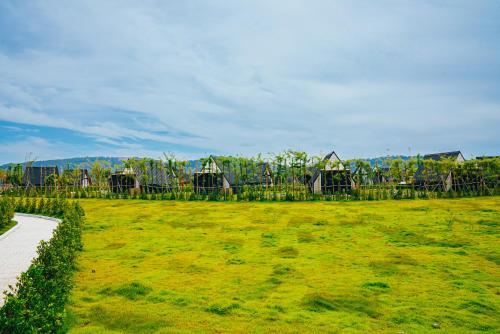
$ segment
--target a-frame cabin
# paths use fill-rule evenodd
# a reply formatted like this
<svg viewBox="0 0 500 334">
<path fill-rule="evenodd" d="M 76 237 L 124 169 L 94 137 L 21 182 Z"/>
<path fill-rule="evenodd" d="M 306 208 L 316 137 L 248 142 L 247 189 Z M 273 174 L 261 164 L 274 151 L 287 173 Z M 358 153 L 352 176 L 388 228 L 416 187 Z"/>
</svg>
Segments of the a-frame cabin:
<svg viewBox="0 0 500 334">
<path fill-rule="evenodd" d="M 342 162 L 336 153 L 332 151 L 323 158 L 322 167 L 315 169 L 314 173 L 310 180 L 310 187 L 313 194 L 323 194 L 343 192 L 349 192 L 353 187 L 351 175 L 351 171 Z"/>
<path fill-rule="evenodd" d="M 420 164 L 414 176 L 414 183 L 417 189 L 440 190 L 448 191 L 452 189 L 453 185 L 453 176 L 451 170 L 441 171 L 427 171 L 424 165 Z M 460 164 L 466 160 L 460 151 L 453 151 L 451 152 L 436 153 L 424 155 L 422 159 L 425 160 L 441 161 L 446 159 Z"/>
</svg>

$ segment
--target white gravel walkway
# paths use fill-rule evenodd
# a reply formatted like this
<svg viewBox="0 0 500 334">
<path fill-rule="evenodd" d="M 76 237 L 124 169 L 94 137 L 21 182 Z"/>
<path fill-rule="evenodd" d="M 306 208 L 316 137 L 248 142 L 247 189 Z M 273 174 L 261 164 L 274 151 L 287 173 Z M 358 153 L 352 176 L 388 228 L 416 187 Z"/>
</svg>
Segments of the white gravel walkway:
<svg viewBox="0 0 500 334">
<path fill-rule="evenodd" d="M 0 236 L 0 306 L 4 301 L 3 291 L 8 289 L 8 285 L 15 285 L 18 275 L 27 270 L 36 254 L 37 246 L 41 240 L 49 240 L 59 221 L 53 218 L 20 214 L 15 214 L 14 220 L 18 222 L 15 227 Z"/>
</svg>

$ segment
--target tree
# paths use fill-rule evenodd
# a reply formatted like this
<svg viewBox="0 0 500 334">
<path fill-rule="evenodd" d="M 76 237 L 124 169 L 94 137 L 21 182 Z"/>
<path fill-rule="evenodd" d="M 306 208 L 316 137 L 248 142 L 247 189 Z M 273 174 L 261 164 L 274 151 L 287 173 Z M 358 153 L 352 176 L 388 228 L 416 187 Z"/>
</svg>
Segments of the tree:
<svg viewBox="0 0 500 334">
<path fill-rule="evenodd" d="M 92 164 L 91 174 L 93 181 L 100 191 L 101 190 L 108 185 L 108 179 L 111 173 L 110 164 L 108 161 L 97 160 Z"/>
</svg>

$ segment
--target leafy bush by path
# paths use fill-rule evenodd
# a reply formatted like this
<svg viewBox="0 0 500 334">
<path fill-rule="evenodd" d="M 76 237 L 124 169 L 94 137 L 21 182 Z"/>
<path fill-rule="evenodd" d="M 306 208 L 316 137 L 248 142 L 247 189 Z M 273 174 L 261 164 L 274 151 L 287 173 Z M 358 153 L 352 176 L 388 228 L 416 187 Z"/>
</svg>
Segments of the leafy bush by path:
<svg viewBox="0 0 500 334">
<path fill-rule="evenodd" d="M 15 202 L 16 210 L 21 212 L 38 213 L 64 218 L 55 230 L 50 242 L 42 241 L 38 247 L 37 256 L 26 272 L 22 273 L 15 287 L 6 293 L 4 306 L 0 310 L 0 333 L 18 334 L 35 333 L 55 333 L 64 331 L 65 305 L 72 287 L 72 279 L 75 268 L 76 255 L 82 248 L 81 234 L 84 214 L 78 203 L 70 203 L 64 200 L 56 199 L 36 201 L 35 199 L 27 200 L 21 199 L 17 200 L 9 199 L 11 203 Z"/>
<path fill-rule="evenodd" d="M 2 229 L 2 227 L 7 226 L 11 221 L 14 215 L 14 206 L 12 201 L 7 198 L 0 198 L 0 232 Z"/>
</svg>

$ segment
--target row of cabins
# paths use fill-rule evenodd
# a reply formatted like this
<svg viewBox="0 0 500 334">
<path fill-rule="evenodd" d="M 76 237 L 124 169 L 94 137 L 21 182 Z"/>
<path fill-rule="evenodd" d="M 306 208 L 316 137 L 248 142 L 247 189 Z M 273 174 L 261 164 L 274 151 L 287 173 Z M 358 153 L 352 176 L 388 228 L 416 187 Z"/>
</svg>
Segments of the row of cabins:
<svg viewBox="0 0 500 334">
<path fill-rule="evenodd" d="M 379 167 L 370 179 L 359 177 L 360 171 L 351 169 L 351 165 L 347 167 L 333 150 L 323 158 L 322 168 L 307 168 L 305 175 L 296 176 L 294 180 L 287 179 L 288 183 L 298 183 L 305 184 L 313 194 L 346 192 L 357 187 L 357 183 L 368 184 L 377 184 L 391 182 L 388 172 L 387 167 Z M 260 173 L 253 175 L 251 179 L 238 182 L 235 177 L 237 173 L 229 167 L 225 167 L 222 161 L 217 157 L 211 156 L 199 172 L 194 174 L 194 188 L 199 191 L 210 191 L 216 189 L 229 190 L 235 192 L 240 188 L 241 184 L 248 185 L 272 186 L 279 181 L 273 176 L 273 172 L 268 163 L 261 164 L 258 169 Z M 429 174 L 421 164 L 413 177 L 413 186 L 420 189 L 449 191 L 455 185 L 452 172 Z M 431 154 L 423 156 L 423 160 L 432 160 L 437 161 L 445 159 L 459 163 L 466 161 L 460 151 Z M 399 184 L 404 185 L 405 181 Z"/>
<path fill-rule="evenodd" d="M 122 171 L 111 174 L 109 178 L 109 185 L 113 192 L 123 192 L 132 189 L 139 189 L 150 192 L 161 192 L 169 190 L 180 183 L 192 183 L 195 191 L 201 192 L 224 191 L 230 191 L 236 193 L 246 186 L 257 186 L 265 188 L 278 184 L 280 180 L 274 175 L 272 167 L 267 163 L 256 163 L 251 166 L 252 173 L 242 173 L 241 166 L 237 167 L 229 163 L 221 157 L 210 156 L 201 167 L 191 176 L 184 172 L 182 178 L 178 177 L 173 169 L 167 169 L 163 163 L 158 161 L 140 166 L 133 166 Z M 304 175 L 297 175 L 292 179 L 288 178 L 285 182 L 289 184 L 294 183 L 302 184 L 315 194 L 345 192 L 357 187 L 357 183 L 372 184 L 392 182 L 387 175 L 387 167 L 379 167 L 369 180 L 364 179 L 360 182 L 360 173 L 356 170 L 352 171 L 351 166 L 346 166 L 333 150 L 323 158 L 322 168 L 308 168 Z M 430 174 L 421 164 L 413 177 L 413 186 L 422 189 L 447 191 L 453 188 L 454 183 L 452 172 Z M 27 187 L 42 187 L 51 185 L 50 179 L 51 175 L 59 175 L 58 167 L 27 167 L 23 177 L 23 185 Z M 91 186 L 92 182 L 87 169 L 66 170 L 62 173 L 73 182 L 72 186 L 85 187 Z M 466 160 L 460 151 L 449 152 L 424 155 L 423 159 L 436 161 L 444 159 L 460 163 Z"/>
<path fill-rule="evenodd" d="M 126 168 L 122 171 L 118 171 L 112 174 L 109 179 L 109 185 L 112 191 L 117 192 L 123 192 L 132 189 L 141 189 L 148 192 L 161 192 L 170 190 L 173 187 L 174 181 L 178 181 L 175 171 L 167 169 L 162 163 L 161 161 L 154 161 L 154 162 L 146 164 L 142 166 L 134 166 Z"/>
<path fill-rule="evenodd" d="M 58 167 L 41 167 L 27 166 L 24 172 L 22 180 L 22 185 L 26 187 L 49 187 L 55 184 L 55 179 L 60 176 Z M 69 169 L 63 171 L 62 175 L 72 186 L 79 187 L 89 187 L 92 183 L 87 169 L 79 169 L 75 170 Z"/>
<path fill-rule="evenodd" d="M 373 170 L 372 176 L 363 177 L 363 172 L 352 168 L 344 163 L 333 150 L 323 158 L 322 168 L 308 168 L 304 176 L 298 176 L 293 180 L 287 179 L 288 183 L 298 183 L 305 184 L 313 194 L 318 194 L 346 192 L 360 185 L 381 184 L 392 182 L 388 168 L 383 166 Z M 208 190 L 219 189 L 236 191 L 243 182 L 239 182 L 234 178 L 236 173 L 229 168 L 225 168 L 219 158 L 211 156 L 201 170 L 194 175 L 194 185 L 196 190 Z M 430 172 L 420 163 L 412 179 L 412 185 L 415 189 L 435 191 L 459 190 L 464 185 L 457 175 L 453 175 L 452 170 Z M 269 164 L 265 163 L 259 166 L 260 173 L 258 173 L 249 180 L 244 180 L 243 185 L 252 185 L 271 186 L 279 181 L 274 177 Z M 463 154 L 459 151 L 446 152 L 423 155 L 422 160 L 440 161 L 445 160 L 459 164 L 465 161 Z M 401 181 L 398 185 L 406 187 L 406 181 Z"/>
</svg>

